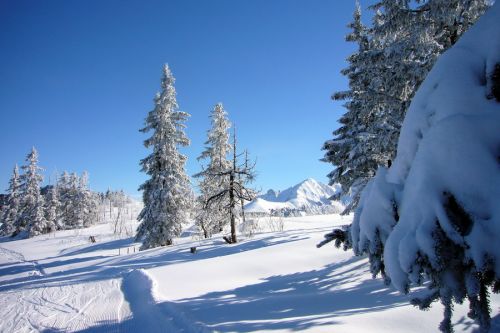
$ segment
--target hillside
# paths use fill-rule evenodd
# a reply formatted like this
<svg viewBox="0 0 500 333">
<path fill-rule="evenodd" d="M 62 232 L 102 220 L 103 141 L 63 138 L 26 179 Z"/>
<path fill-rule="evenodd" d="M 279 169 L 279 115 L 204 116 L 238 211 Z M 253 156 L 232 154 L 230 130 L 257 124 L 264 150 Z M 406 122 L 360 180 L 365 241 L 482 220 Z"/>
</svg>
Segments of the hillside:
<svg viewBox="0 0 500 333">
<path fill-rule="evenodd" d="M 136 252 L 138 245 L 129 238 L 122 239 L 114 237 L 108 224 L 77 231 L 63 231 L 30 239 L 0 243 L 0 332 L 111 332 L 256 332 L 434 332 L 441 317 L 442 306 L 436 303 L 429 312 L 421 312 L 408 304 L 408 298 L 386 288 L 380 280 L 372 280 L 366 259 L 334 248 L 316 249 L 315 245 L 332 226 L 350 223 L 350 218 L 336 215 L 285 218 L 285 231 L 272 233 L 262 224 L 263 232 L 234 245 L 225 245 L 219 236 L 211 240 L 197 241 L 189 237 L 177 239 L 174 246 Z M 467 306 L 457 306 L 454 321 L 456 332 L 473 332 L 476 326 L 466 317 Z M 497 309 L 500 305 L 500 300 L 497 294 L 492 299 L 492 308 Z M 96 235 L 97 243 L 91 245 L 88 241 L 89 235 Z M 189 251 L 190 246 L 197 246 L 198 253 L 192 255 Z"/>
</svg>

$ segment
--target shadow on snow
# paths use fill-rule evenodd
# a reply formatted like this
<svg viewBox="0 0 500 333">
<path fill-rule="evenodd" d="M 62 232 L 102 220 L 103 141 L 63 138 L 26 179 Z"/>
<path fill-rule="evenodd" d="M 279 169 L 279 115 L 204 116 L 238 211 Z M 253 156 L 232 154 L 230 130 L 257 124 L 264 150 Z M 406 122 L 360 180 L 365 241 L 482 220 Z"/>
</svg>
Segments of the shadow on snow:
<svg viewBox="0 0 500 333">
<path fill-rule="evenodd" d="M 311 327 L 340 324 L 345 316 L 381 311 L 407 304 L 407 298 L 384 286 L 380 280 L 362 280 L 366 274 L 366 262 L 361 258 L 356 257 L 341 262 L 325 266 L 320 270 L 268 277 L 263 282 L 221 292 L 213 292 L 194 298 L 184 299 L 174 302 L 164 302 L 156 305 L 158 310 L 163 313 L 165 323 L 175 321 L 175 313 L 189 313 L 189 317 L 196 318 L 195 324 L 203 323 L 206 329 L 193 328 L 188 325 L 183 329 L 179 327 L 179 332 L 225 331 L 248 332 L 259 330 L 271 331 L 278 330 L 302 331 Z M 114 323 L 104 322 L 78 332 L 124 332 L 137 327 L 133 317 L 121 322 Z M 342 290 L 338 287 L 346 285 L 351 286 Z M 176 309 L 172 315 L 172 306 Z M 132 300 L 131 309 L 135 308 Z M 163 331 L 160 327 L 155 331 Z"/>
<path fill-rule="evenodd" d="M 77 258 L 65 258 L 70 254 L 59 255 L 60 260 L 43 263 L 44 260 L 39 260 L 37 266 L 44 271 L 50 268 L 63 267 L 70 264 L 89 262 L 85 266 L 63 270 L 40 276 L 29 276 L 0 281 L 0 292 L 28 288 L 38 288 L 41 284 L 45 287 L 65 285 L 76 283 L 94 282 L 112 278 L 119 278 L 134 268 L 141 268 L 148 269 L 182 262 L 199 260 L 230 255 L 252 250 L 306 239 L 307 236 L 298 233 L 279 237 L 269 235 L 259 239 L 247 240 L 236 244 L 228 245 L 218 241 L 212 241 L 198 247 L 198 252 L 194 255 L 190 253 L 190 247 L 192 243 L 175 245 L 171 247 L 157 248 L 128 255 L 116 256 L 101 256 Z M 15 274 L 27 271 L 26 262 L 12 263 L 5 269 L 4 274 Z M 111 241 L 90 247 L 99 246 L 99 249 L 110 249 L 122 243 Z M 132 239 L 125 239 L 123 244 L 130 243 Z M 77 253 L 86 253 L 85 249 L 79 249 Z M 75 251 L 70 253 L 74 255 Z"/>
</svg>

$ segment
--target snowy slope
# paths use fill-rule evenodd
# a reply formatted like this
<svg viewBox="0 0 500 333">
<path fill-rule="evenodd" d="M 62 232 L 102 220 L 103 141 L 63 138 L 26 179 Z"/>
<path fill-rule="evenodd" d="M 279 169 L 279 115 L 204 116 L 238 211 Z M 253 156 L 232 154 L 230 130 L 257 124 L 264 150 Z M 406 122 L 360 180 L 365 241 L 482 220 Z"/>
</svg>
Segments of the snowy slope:
<svg viewBox="0 0 500 333">
<path fill-rule="evenodd" d="M 320 204 L 330 204 L 328 198 L 337 193 L 340 187 L 331 187 L 321 183 L 311 178 L 309 178 L 298 184 L 279 193 L 276 201 L 281 202 L 289 202 L 298 207 L 302 205 L 308 206 Z"/>
<path fill-rule="evenodd" d="M 108 225 L 101 225 L 79 231 L 62 231 L 53 235 L 0 243 L 0 332 L 227 332 L 434 332 L 441 317 L 442 307 L 438 303 L 428 312 L 422 312 L 409 305 L 407 297 L 399 295 L 395 290 L 386 288 L 379 280 L 371 280 L 366 259 L 353 257 L 351 253 L 331 248 L 316 249 L 315 245 L 332 226 L 350 223 L 350 218 L 336 215 L 325 215 L 285 219 L 285 232 L 266 232 L 266 226 L 262 225 L 263 232 L 232 246 L 225 244 L 219 236 L 211 240 L 197 241 L 189 237 L 177 239 L 174 246 L 133 253 L 138 246 L 131 238 L 121 239 L 114 237 Z M 457 306 L 454 321 L 456 332 L 471 332 L 476 328 L 466 316 L 467 307 Z M 500 305 L 498 295 L 492 298 L 492 309 L 498 309 Z M 98 242 L 92 245 L 88 242 L 88 235 L 96 235 Z M 189 252 L 190 246 L 197 246 L 198 252 L 194 255 Z"/>
<path fill-rule="evenodd" d="M 288 208 L 292 209 L 297 208 L 290 203 L 286 202 L 274 202 L 266 200 L 262 198 L 259 197 L 254 200 L 246 205 L 245 206 L 245 211 L 248 212 L 264 212 L 268 213 L 272 210 L 277 210 L 281 209 Z"/>
<path fill-rule="evenodd" d="M 309 213 L 334 212 L 338 212 L 343 208 L 343 204 L 339 202 L 333 202 L 328 199 L 340 190 L 340 185 L 330 186 L 323 184 L 311 178 L 309 178 L 294 186 L 279 192 L 270 189 L 266 194 L 260 196 L 255 200 L 245 206 L 245 210 L 252 212 L 268 212 L 272 209 L 276 210 L 286 208 L 300 210 L 304 210 Z"/>
</svg>

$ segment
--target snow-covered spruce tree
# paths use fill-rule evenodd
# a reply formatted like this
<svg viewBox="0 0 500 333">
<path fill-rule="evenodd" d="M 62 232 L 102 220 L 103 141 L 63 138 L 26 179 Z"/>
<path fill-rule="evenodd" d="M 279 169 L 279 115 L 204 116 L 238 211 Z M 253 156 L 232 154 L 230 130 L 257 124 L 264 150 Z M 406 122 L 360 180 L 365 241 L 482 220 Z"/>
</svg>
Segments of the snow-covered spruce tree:
<svg viewBox="0 0 500 333">
<path fill-rule="evenodd" d="M 58 226 L 58 228 L 69 229 L 77 229 L 90 226 L 96 220 L 95 213 L 96 215 L 97 204 L 94 198 L 94 194 L 88 189 L 88 177 L 85 171 L 81 178 L 74 172 L 70 174 L 65 171 L 59 179 L 57 186 L 57 190 L 60 200 L 60 211 L 61 221 Z"/>
<path fill-rule="evenodd" d="M 60 223 L 59 219 L 60 215 L 60 206 L 59 197 L 57 189 L 57 186 L 51 186 L 48 190 L 46 195 L 45 202 L 45 218 L 47 222 L 47 228 L 49 232 L 55 231 Z"/>
<path fill-rule="evenodd" d="M 213 196 L 219 193 L 221 188 L 227 188 L 229 181 L 229 176 L 223 172 L 230 168 L 231 164 L 227 157 L 231 149 L 229 142 L 229 133 L 230 123 L 222 104 L 217 103 L 211 113 L 211 128 L 208 132 L 208 138 L 205 144 L 205 149 L 198 158 L 199 161 L 207 161 L 206 166 L 203 167 L 203 171 L 193 176 L 199 179 L 199 187 L 200 191 L 199 202 L 199 209 L 196 215 L 196 223 L 199 229 L 203 234 L 206 239 L 214 233 L 222 231 L 224 226 L 230 223 L 230 218 L 228 212 L 229 202 L 229 197 L 224 197 L 210 205 L 207 205 L 207 200 Z"/>
<path fill-rule="evenodd" d="M 80 183 L 78 175 L 74 172 L 70 173 L 65 180 L 63 174 L 64 184 L 64 198 L 63 202 L 64 204 L 64 224 L 66 229 L 77 229 L 83 227 L 83 214 L 80 214 L 81 203 L 80 202 L 80 196 L 79 191 Z"/>
<path fill-rule="evenodd" d="M 68 172 L 64 171 L 57 181 L 56 186 L 56 190 L 58 194 L 60 203 L 59 208 L 59 222 L 57 225 L 57 230 L 71 229 L 71 224 L 66 222 L 72 220 L 72 216 L 73 208 L 72 210 L 73 202 L 71 192 L 71 178 Z"/>
<path fill-rule="evenodd" d="M 420 11 L 422 18 L 418 29 L 429 29 L 434 36 L 434 39 L 441 49 L 445 50 L 454 45 L 462 34 L 470 28 L 477 20 L 491 5 L 491 0 L 429 0 L 425 1 L 421 1 L 420 5 L 417 11 Z"/>
<path fill-rule="evenodd" d="M 414 300 L 413 304 L 425 309 L 438 299 L 444 306 L 444 318 L 440 326 L 442 332 L 453 332 L 451 318 L 454 304 L 468 300 L 470 307 L 469 317 L 477 321 L 482 332 L 489 331 L 490 321 L 489 293 L 500 293 L 500 251 L 495 240 L 500 237 L 500 211 L 496 203 L 500 195 L 500 177 L 498 171 L 500 104 L 493 96 L 493 88 L 499 81 L 496 68 L 500 65 L 498 43 L 488 43 L 493 40 L 500 40 L 500 4 L 496 3 L 488 13 L 447 52 L 440 58 L 414 97 L 402 127 L 396 160 L 389 169 L 381 168 L 374 179 L 365 188 L 352 225 L 345 230 L 336 230 L 328 235 L 325 242 L 335 240 L 339 246 L 344 240 L 346 247 L 352 246 L 356 254 L 365 253 L 369 255 L 373 273 L 384 272 L 396 288 L 403 292 L 410 292 L 412 286 L 425 284 L 428 289 L 427 295 Z"/>
<path fill-rule="evenodd" d="M 37 236 L 43 234 L 50 233 L 51 229 L 47 222 L 45 218 L 45 213 L 44 209 L 45 205 L 44 200 L 44 196 L 40 195 L 37 203 L 32 213 L 31 218 L 31 222 L 28 226 L 28 236 L 31 237 Z"/>
<path fill-rule="evenodd" d="M 376 78 L 371 81 L 371 91 L 375 100 L 372 104 L 372 116 L 370 121 L 372 125 L 368 127 L 368 140 L 364 143 L 370 148 L 364 158 L 379 162 L 372 172 L 380 166 L 389 166 L 395 155 L 401 126 L 414 94 L 433 66 L 438 56 L 455 43 L 463 33 L 467 29 L 483 14 L 488 5 L 489 0 L 436 0 L 420 1 L 416 4 L 408 0 L 382 0 L 371 7 L 376 11 L 371 31 L 373 48 L 381 51 L 377 61 L 372 62 L 372 74 Z"/>
<path fill-rule="evenodd" d="M 96 223 L 97 217 L 97 199 L 95 195 L 90 191 L 89 186 L 89 179 L 88 174 L 85 170 L 82 175 L 78 180 L 78 185 L 76 207 L 75 207 L 77 219 L 82 227 L 88 227 Z"/>
<path fill-rule="evenodd" d="M 248 159 L 248 153 L 244 153 L 245 158 L 243 162 L 239 164 L 238 159 L 243 154 L 237 155 L 236 129 L 233 127 L 233 138 L 232 147 L 233 157 L 229 166 L 227 169 L 212 173 L 213 177 L 228 177 L 229 181 L 220 185 L 219 192 L 206 199 L 205 208 L 209 208 L 213 206 L 218 206 L 223 207 L 221 203 L 227 203 L 227 207 L 224 207 L 230 222 L 231 232 L 230 237 L 223 237 L 227 243 L 232 244 L 237 242 L 236 227 L 236 218 L 238 214 L 238 208 L 243 201 L 252 201 L 255 197 L 255 191 L 248 186 L 255 179 L 255 163 L 250 163 Z"/>
<path fill-rule="evenodd" d="M 375 109 L 372 102 L 373 98 L 370 88 L 371 81 L 374 77 L 371 70 L 374 66 L 374 62 L 378 60 L 378 55 L 369 38 L 369 30 L 361 23 L 361 9 L 357 1 L 352 21 L 348 26 L 352 30 L 346 37 L 346 41 L 357 43 L 357 51 L 348 57 L 349 66 L 342 70 L 342 74 L 349 78 L 349 90 L 337 92 L 332 95 L 332 100 L 346 100 L 344 106 L 347 111 L 339 120 L 341 126 L 333 132 L 334 138 L 325 142 L 322 149 L 326 151 L 322 161 L 331 163 L 337 167 L 328 175 L 331 184 L 340 183 L 344 194 L 349 194 L 352 198 L 352 202 L 345 208 L 345 213 L 349 213 L 356 206 L 359 199 L 359 193 L 374 174 L 379 161 L 368 159 L 370 147 L 366 144 L 368 127 L 372 125 L 371 113 Z"/>
<path fill-rule="evenodd" d="M 141 223 L 137 230 L 136 239 L 142 242 L 141 249 L 145 249 L 172 244 L 173 238 L 180 235 L 183 225 L 187 220 L 193 202 L 189 179 L 185 170 L 186 157 L 179 152 L 179 147 L 188 146 L 189 141 L 184 131 L 186 121 L 190 114 L 178 110 L 174 85 L 175 80 L 168 65 L 164 65 L 161 86 L 161 92 L 155 98 L 155 108 L 149 112 L 145 120 L 145 126 L 141 131 L 146 133 L 151 131 L 153 135 L 143 142 L 146 148 L 152 147 L 152 153 L 141 161 L 142 171 L 151 176 L 139 189 L 143 191 L 144 208 L 139 215 L 138 219 Z"/>
<path fill-rule="evenodd" d="M 17 221 L 15 234 L 19 234 L 20 232 L 27 231 L 29 237 L 35 236 L 44 233 L 48 232 L 44 212 L 44 204 L 43 197 L 40 192 L 40 185 L 43 180 L 43 176 L 39 172 L 43 169 L 38 166 L 38 151 L 33 147 L 30 153 L 27 155 L 26 160 L 27 164 L 21 167 L 24 172 L 20 177 L 22 190 L 21 195 L 21 204 L 20 217 Z"/>
<path fill-rule="evenodd" d="M 372 27 L 368 30 L 362 26 L 358 8 L 355 13 L 354 21 L 350 26 L 354 31 L 346 37 L 348 41 L 356 41 L 359 46 L 358 51 L 348 59 L 350 66 L 342 72 L 349 78 L 350 91 L 333 94 L 334 99 L 347 99 L 346 107 L 348 111 L 340 120 L 342 125 L 334 134 L 334 139 L 326 142 L 323 148 L 327 151 L 324 159 L 337 167 L 329 175 L 331 183 L 338 182 L 342 184 L 344 193 L 349 193 L 353 198 L 352 202 L 346 209 L 345 214 L 357 207 L 360 192 L 368 180 L 372 178 L 379 166 L 390 164 L 395 155 L 401 125 L 414 93 L 441 53 L 455 43 L 463 32 L 481 15 L 488 6 L 488 0 L 455 0 L 451 1 L 437 0 L 421 1 L 416 4 L 406 0 L 382 0 L 370 7 L 375 11 Z"/>
<path fill-rule="evenodd" d="M 11 235 L 16 231 L 15 226 L 16 222 L 19 217 L 20 204 L 21 186 L 19 175 L 18 167 L 19 166 L 15 165 L 11 178 L 9 182 L 9 187 L 7 191 L 7 203 L 5 208 L 2 212 L 1 220 L 2 224 L 0 230 L 0 235 L 6 236 Z"/>
</svg>

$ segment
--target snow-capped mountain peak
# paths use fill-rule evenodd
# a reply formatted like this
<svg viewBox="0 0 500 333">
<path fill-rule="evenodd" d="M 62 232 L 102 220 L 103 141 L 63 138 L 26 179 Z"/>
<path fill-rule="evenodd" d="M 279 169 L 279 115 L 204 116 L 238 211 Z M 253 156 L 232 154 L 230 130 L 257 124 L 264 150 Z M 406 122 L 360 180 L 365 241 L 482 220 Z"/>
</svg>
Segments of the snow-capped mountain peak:
<svg viewBox="0 0 500 333">
<path fill-rule="evenodd" d="M 273 209 L 277 210 L 286 208 L 290 209 L 301 210 L 310 213 L 317 213 L 332 205 L 336 208 L 341 204 L 337 202 L 333 202 L 328 199 L 340 190 L 340 185 L 332 186 L 323 184 L 312 178 L 309 178 L 293 186 L 282 191 L 269 190 L 264 194 L 258 197 L 246 206 L 246 210 L 257 212 L 268 212 Z"/>
<path fill-rule="evenodd" d="M 278 202 L 292 201 L 298 203 L 306 204 L 311 202 L 318 203 L 329 204 L 329 198 L 336 193 L 339 189 L 320 183 L 314 179 L 309 178 L 294 186 L 283 191 L 278 195 L 277 200 Z"/>
</svg>

